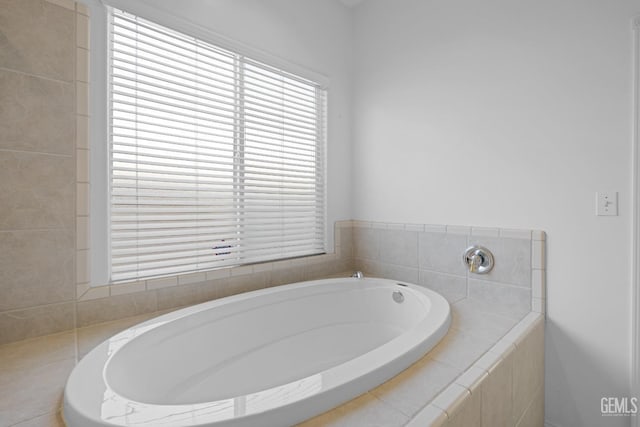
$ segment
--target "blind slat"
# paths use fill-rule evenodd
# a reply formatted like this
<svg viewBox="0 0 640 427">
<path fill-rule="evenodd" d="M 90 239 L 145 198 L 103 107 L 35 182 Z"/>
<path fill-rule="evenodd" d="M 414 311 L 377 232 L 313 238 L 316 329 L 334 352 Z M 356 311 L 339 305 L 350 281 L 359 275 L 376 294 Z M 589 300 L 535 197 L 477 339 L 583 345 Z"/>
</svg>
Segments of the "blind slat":
<svg viewBox="0 0 640 427">
<path fill-rule="evenodd" d="M 110 206 L 111 276 L 113 281 L 124 281 L 323 253 L 325 237 L 324 130 L 325 124 L 325 90 L 315 83 L 215 45 L 172 30 L 119 10 L 111 8 L 110 67 Z"/>
</svg>

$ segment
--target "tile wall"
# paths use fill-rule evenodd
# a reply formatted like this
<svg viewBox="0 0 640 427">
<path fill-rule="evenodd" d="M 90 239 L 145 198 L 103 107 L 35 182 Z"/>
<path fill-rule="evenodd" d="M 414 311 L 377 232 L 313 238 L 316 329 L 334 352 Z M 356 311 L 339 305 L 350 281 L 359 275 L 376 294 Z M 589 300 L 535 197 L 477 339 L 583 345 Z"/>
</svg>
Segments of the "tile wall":
<svg viewBox="0 0 640 427">
<path fill-rule="evenodd" d="M 522 317 L 530 311 L 544 313 L 545 299 L 545 252 L 545 233 L 540 231 L 436 225 L 398 224 L 352 221 L 354 267 L 370 275 L 421 284 L 440 293 L 452 303 L 468 298 L 487 305 L 496 314 Z M 495 265 L 492 271 L 483 275 L 469 272 L 462 261 L 465 250 L 474 245 L 484 246 L 494 254 Z"/>
<path fill-rule="evenodd" d="M 73 1 L 51 3 L 40 0 L 0 0 L 0 296 L 0 343 L 74 328 L 75 322 L 76 104 L 76 13 Z"/>
</svg>

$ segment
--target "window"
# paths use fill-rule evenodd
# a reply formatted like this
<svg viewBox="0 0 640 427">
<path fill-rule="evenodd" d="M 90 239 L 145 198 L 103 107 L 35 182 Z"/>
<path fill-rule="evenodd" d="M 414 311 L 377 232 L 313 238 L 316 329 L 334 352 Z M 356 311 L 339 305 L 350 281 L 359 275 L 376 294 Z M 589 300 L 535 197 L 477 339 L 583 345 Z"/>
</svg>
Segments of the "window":
<svg viewBox="0 0 640 427">
<path fill-rule="evenodd" d="M 112 281 L 131 280 L 323 253 L 325 238 L 325 178 L 324 152 L 326 91 L 318 84 L 202 40 L 172 30 L 113 8 L 110 16 L 109 69 L 110 211 L 110 272 Z"/>
</svg>

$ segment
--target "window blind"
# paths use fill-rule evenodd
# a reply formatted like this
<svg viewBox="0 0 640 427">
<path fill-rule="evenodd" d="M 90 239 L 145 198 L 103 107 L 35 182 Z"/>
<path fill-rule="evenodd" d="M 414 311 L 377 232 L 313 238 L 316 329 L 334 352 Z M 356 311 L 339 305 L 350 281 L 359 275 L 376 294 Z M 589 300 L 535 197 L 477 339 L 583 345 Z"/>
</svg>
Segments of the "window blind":
<svg viewBox="0 0 640 427">
<path fill-rule="evenodd" d="M 318 84 L 199 39 L 172 30 L 113 8 L 110 15 L 109 111 L 110 167 L 110 268 L 112 281 L 131 280 L 323 253 L 325 238 L 325 186 L 324 155 L 326 91 Z"/>
</svg>

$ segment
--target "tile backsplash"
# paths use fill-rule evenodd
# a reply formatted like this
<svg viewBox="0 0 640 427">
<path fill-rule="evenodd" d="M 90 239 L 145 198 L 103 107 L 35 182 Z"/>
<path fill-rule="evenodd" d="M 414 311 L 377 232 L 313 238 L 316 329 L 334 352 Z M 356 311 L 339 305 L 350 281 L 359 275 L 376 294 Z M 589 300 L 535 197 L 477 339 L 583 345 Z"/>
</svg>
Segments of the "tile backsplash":
<svg viewBox="0 0 640 427">
<path fill-rule="evenodd" d="M 544 255 L 545 233 L 540 231 L 436 225 L 405 224 L 352 221 L 354 267 L 370 275 L 416 283 L 436 290 L 452 302 L 467 298 L 486 304 L 497 314 L 520 316 L 529 311 L 543 312 L 545 303 L 544 280 L 545 274 Z M 470 273 L 462 260 L 465 249 L 475 245 L 485 246 L 494 254 L 495 267 L 487 274 Z"/>
</svg>

